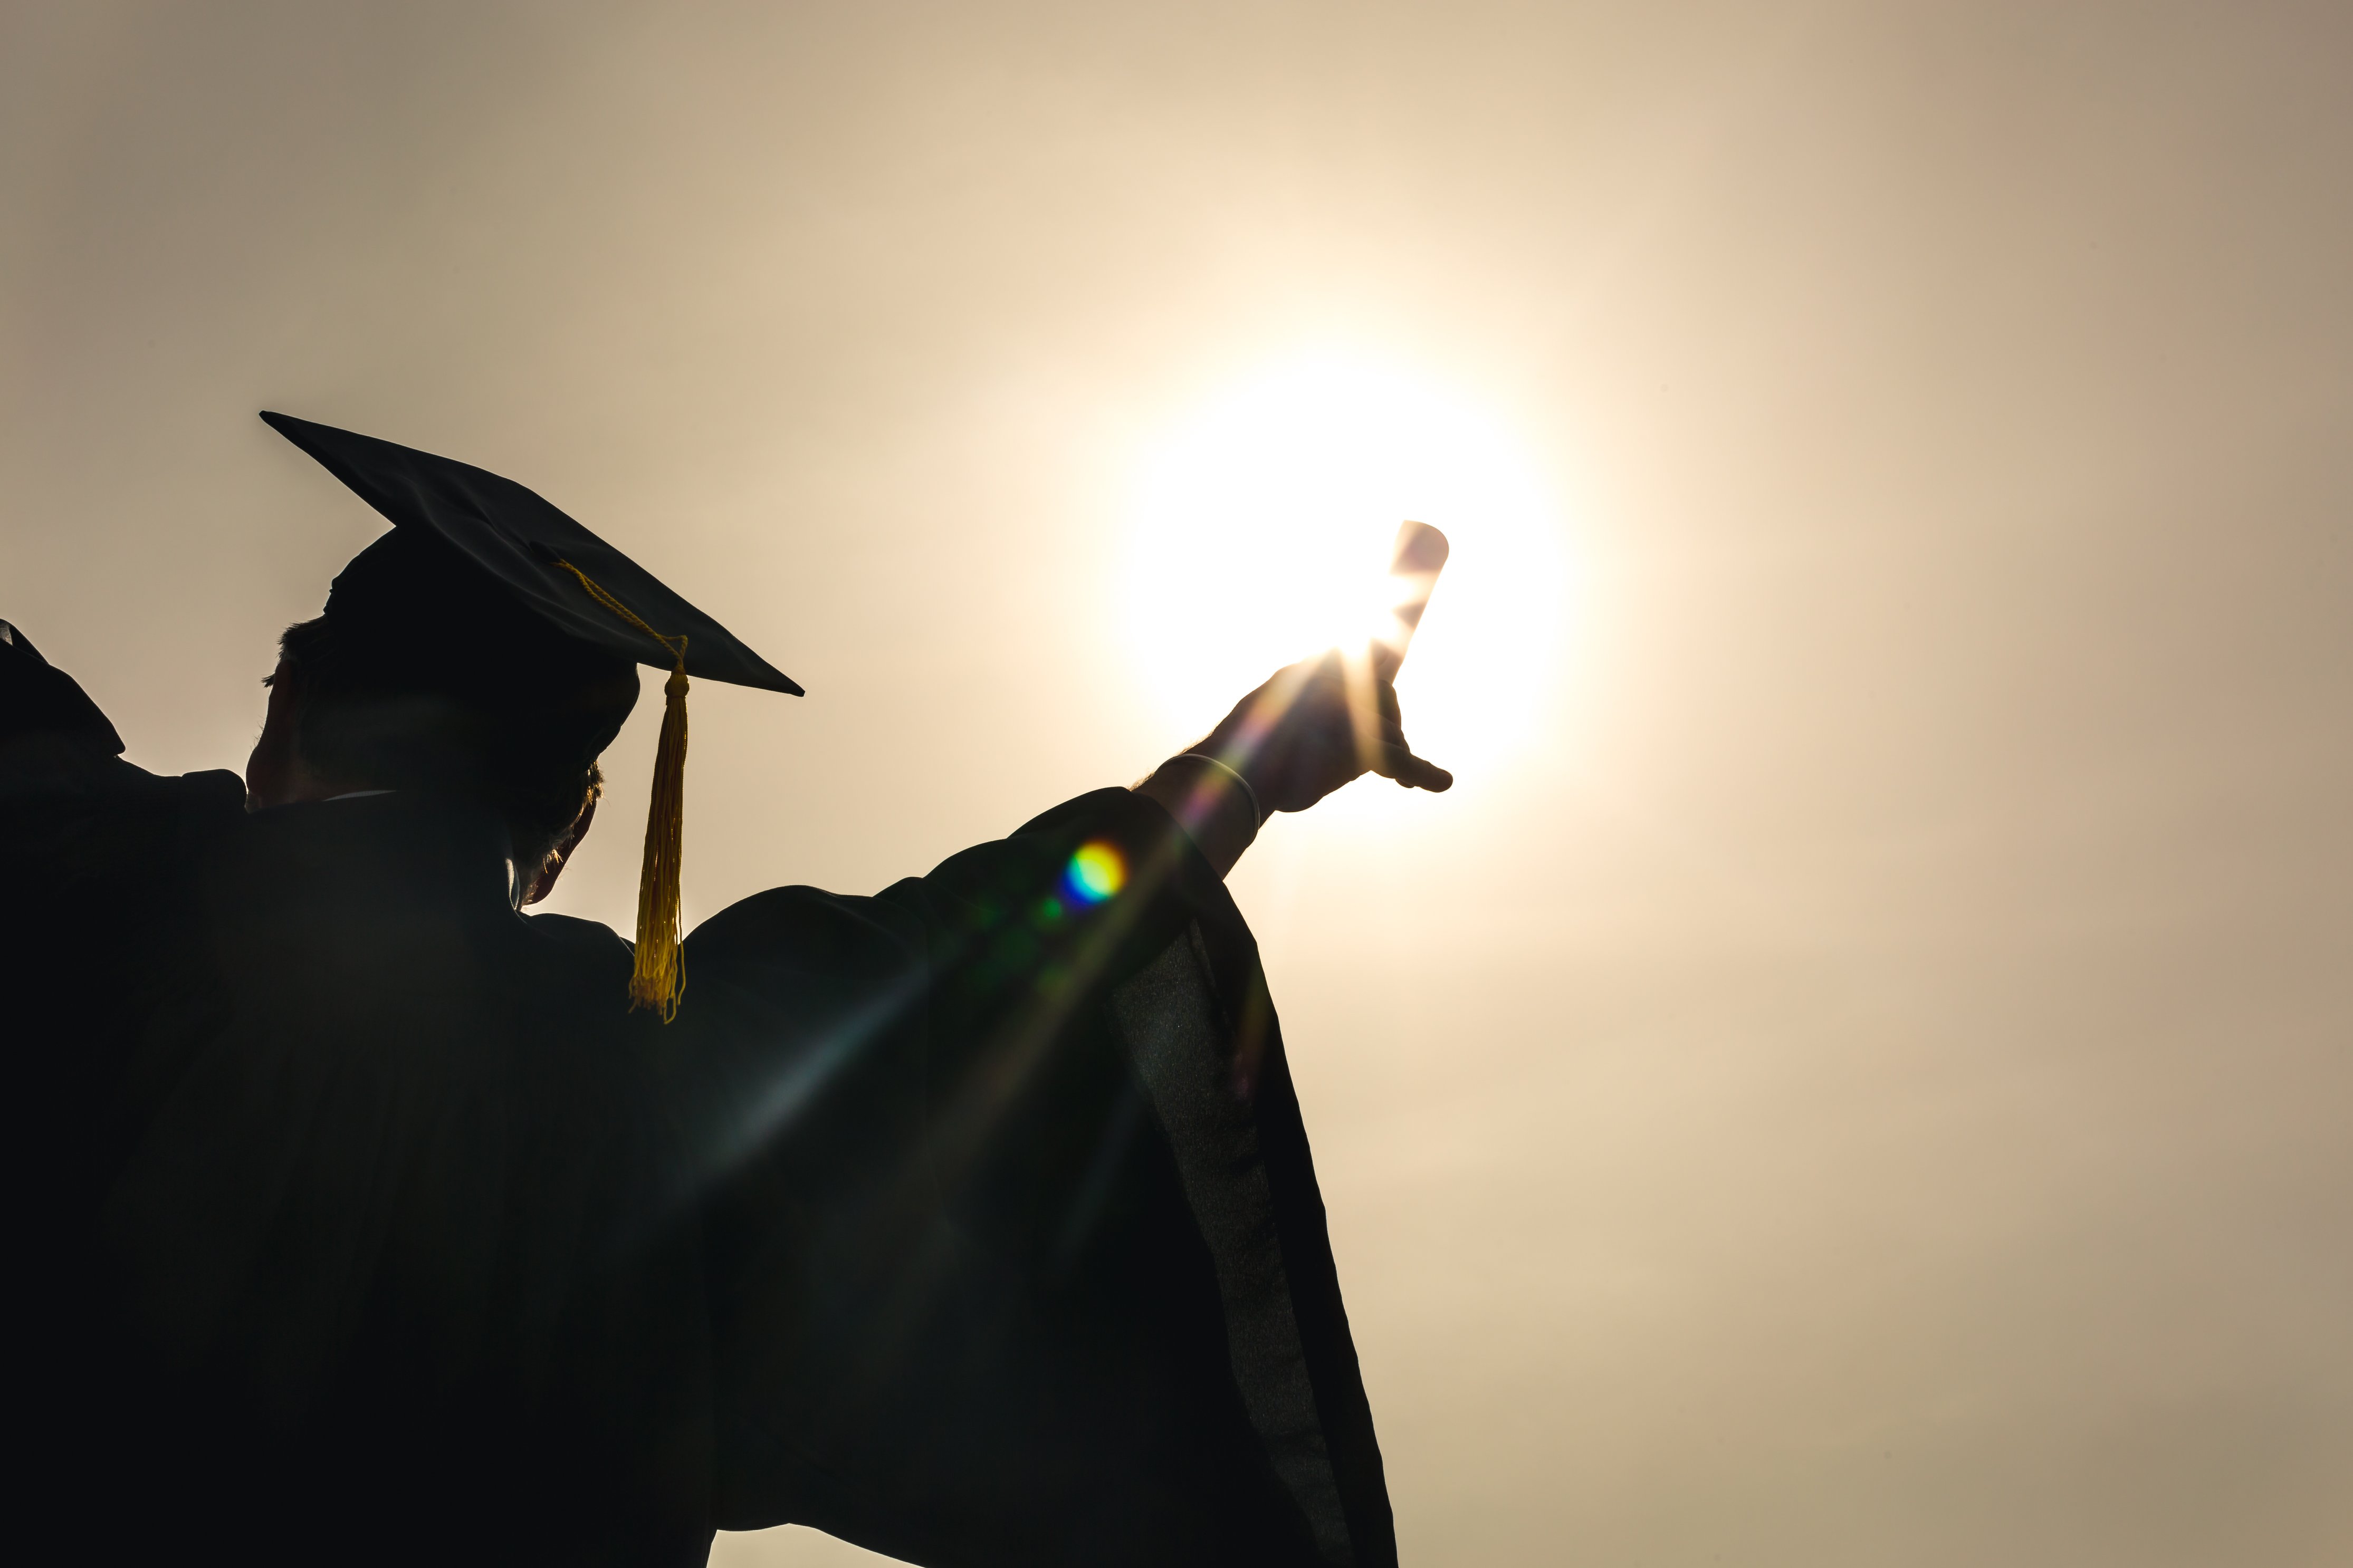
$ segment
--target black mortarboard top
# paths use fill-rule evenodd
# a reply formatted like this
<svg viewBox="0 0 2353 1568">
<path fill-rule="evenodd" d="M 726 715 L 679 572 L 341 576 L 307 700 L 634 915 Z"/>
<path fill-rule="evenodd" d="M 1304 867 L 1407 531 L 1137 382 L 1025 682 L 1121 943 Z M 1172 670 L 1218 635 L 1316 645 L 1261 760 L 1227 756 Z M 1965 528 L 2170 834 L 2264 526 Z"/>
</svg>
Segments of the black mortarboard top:
<svg viewBox="0 0 2353 1568">
<path fill-rule="evenodd" d="M 646 571 L 532 490 L 485 470 L 396 444 L 266 411 L 260 417 L 327 468 L 396 527 L 339 576 L 328 610 L 332 623 L 341 604 L 384 614 L 387 595 L 414 595 L 417 629 L 444 626 L 460 601 L 478 603 L 484 581 L 503 586 L 520 606 L 565 636 L 671 672 L 657 756 L 641 879 L 635 966 L 629 987 L 632 1006 L 648 1005 L 673 1017 L 684 985 L 678 931 L 688 678 L 691 676 L 797 695 L 802 689 Z M 431 604 L 437 562 L 451 570 L 480 569 L 474 583 L 450 583 L 448 606 Z M 385 550 L 401 529 L 428 534 L 447 551 Z"/>
<path fill-rule="evenodd" d="M 513 594 L 522 605 L 562 633 L 664 670 L 674 668 L 676 649 L 661 639 L 685 639 L 685 669 L 691 677 L 800 695 L 799 686 L 648 572 L 531 489 L 486 470 L 383 440 L 271 412 L 260 417 L 321 464 L 396 526 L 427 530 Z M 582 577 L 635 616 L 635 623 L 593 595 Z"/>
</svg>

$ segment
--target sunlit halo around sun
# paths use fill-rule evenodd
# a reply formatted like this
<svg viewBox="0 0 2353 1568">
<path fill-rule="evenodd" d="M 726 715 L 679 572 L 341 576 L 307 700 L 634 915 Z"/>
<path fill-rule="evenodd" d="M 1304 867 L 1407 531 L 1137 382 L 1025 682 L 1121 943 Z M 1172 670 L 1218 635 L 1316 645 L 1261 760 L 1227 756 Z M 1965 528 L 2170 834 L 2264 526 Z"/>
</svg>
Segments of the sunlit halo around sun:
<svg viewBox="0 0 2353 1568">
<path fill-rule="evenodd" d="M 1176 729 L 1197 733 L 1279 666 L 1334 646 L 1357 647 L 1389 622 L 1388 552 L 1402 520 L 1427 521 L 1447 533 L 1453 548 L 1398 684 L 1409 737 L 1417 751 L 1466 777 L 1501 763 L 1542 721 L 1557 664 L 1566 587 L 1558 514 L 1530 458 L 1497 422 L 1447 387 L 1395 369 L 1334 358 L 1275 367 L 1208 403 L 1149 451 L 1139 471 L 1131 514 L 1124 617 L 1146 684 Z"/>
</svg>

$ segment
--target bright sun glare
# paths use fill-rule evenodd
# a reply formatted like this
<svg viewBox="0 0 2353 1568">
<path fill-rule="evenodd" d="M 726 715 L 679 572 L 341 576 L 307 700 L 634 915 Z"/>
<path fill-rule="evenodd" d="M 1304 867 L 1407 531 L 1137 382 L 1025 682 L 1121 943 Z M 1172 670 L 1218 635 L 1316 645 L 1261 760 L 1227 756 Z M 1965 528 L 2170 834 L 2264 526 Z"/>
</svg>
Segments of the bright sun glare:
<svg viewBox="0 0 2353 1568">
<path fill-rule="evenodd" d="M 1147 685 L 1175 727 L 1197 733 L 1280 665 L 1336 645 L 1358 646 L 1388 619 L 1389 549 L 1402 520 L 1424 521 L 1447 533 L 1453 549 L 1398 685 L 1415 750 L 1470 779 L 1504 758 L 1539 721 L 1556 669 L 1566 585 L 1557 516 L 1530 458 L 1497 422 L 1446 387 L 1389 367 L 1328 358 L 1281 365 L 1211 401 L 1146 455 L 1132 501 L 1125 620 Z"/>
</svg>

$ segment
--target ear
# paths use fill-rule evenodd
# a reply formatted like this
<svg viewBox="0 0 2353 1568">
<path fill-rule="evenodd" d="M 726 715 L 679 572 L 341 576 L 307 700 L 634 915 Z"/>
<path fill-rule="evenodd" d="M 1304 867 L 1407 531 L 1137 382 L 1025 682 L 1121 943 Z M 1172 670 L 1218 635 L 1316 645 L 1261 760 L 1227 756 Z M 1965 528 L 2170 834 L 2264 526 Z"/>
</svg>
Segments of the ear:
<svg viewBox="0 0 2353 1568">
<path fill-rule="evenodd" d="M 563 839 L 555 846 L 524 893 L 522 903 L 527 906 L 542 901 L 552 892 L 570 856 L 587 835 L 596 815 L 596 802 L 592 799 L 586 803 Z"/>
</svg>

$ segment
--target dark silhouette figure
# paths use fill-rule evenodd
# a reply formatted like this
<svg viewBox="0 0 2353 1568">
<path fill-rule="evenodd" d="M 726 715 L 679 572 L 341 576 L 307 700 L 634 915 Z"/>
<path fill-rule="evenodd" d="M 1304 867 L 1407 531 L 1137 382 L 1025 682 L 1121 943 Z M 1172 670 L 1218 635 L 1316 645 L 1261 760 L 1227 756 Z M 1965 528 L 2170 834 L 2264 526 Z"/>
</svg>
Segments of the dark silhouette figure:
<svg viewBox="0 0 2353 1568">
<path fill-rule="evenodd" d="M 0 622 L 0 984 L 5 984 L 19 1521 L 71 1532 L 74 1557 L 93 1562 L 702 1563 L 714 1531 L 800 1521 L 921 1564 L 1394 1563 L 1389 1510 L 1303 1127 L 1255 947 L 1221 880 L 1267 812 L 1301 809 L 1369 767 L 1429 788 L 1451 782 L 1405 748 L 1384 663 L 1352 680 L 1334 658 L 1286 670 L 1140 786 L 1087 794 L 871 898 L 785 887 L 742 900 L 674 942 L 677 834 L 658 785 L 638 944 L 592 921 L 529 913 L 595 818 L 598 756 L 633 704 L 638 662 L 672 670 L 662 766 L 683 768 L 688 675 L 799 689 L 675 595 L 530 491 L 459 464 L 295 421 L 273 420 L 396 524 L 339 576 L 322 618 L 289 629 L 249 773 L 146 773 L 74 681 Z"/>
</svg>

